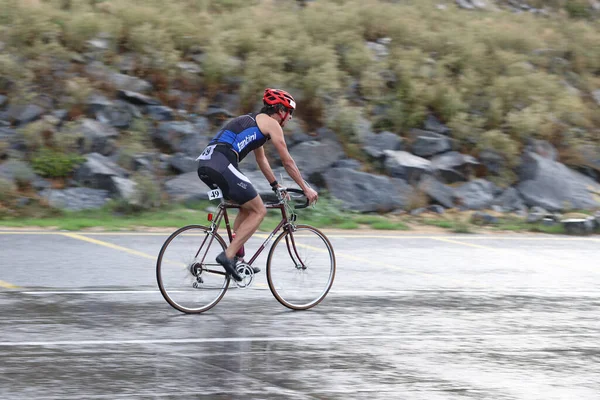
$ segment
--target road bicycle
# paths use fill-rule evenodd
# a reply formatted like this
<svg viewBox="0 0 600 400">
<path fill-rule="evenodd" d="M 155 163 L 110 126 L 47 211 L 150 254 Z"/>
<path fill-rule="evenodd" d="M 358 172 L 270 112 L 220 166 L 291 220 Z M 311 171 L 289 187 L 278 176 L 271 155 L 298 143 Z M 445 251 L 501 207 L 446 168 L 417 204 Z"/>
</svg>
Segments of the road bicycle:
<svg viewBox="0 0 600 400">
<path fill-rule="evenodd" d="M 232 232 L 228 213 L 228 209 L 240 209 L 239 205 L 224 200 L 220 188 L 207 192 L 210 200 L 221 200 L 216 212 L 208 214 L 209 226 L 193 225 L 182 227 L 169 236 L 163 245 L 158 256 L 156 267 L 158 285 L 165 300 L 174 308 L 184 313 L 202 313 L 212 308 L 221 300 L 233 280 L 237 289 L 250 288 L 255 279 L 253 264 L 277 233 L 266 260 L 266 277 L 270 291 L 281 304 L 293 310 L 305 310 L 314 307 L 325 298 L 332 286 L 336 270 L 336 261 L 333 248 L 326 235 L 312 226 L 296 224 L 297 214 L 293 210 L 308 207 L 308 200 L 301 189 L 287 188 L 276 191 L 278 201 L 265 203 L 266 209 L 280 209 L 282 219 L 248 261 L 240 260 L 236 263 L 237 272 L 244 278 L 237 283 L 215 259 L 228 245 L 218 232 L 220 224 L 224 220 L 228 239 L 232 242 Z"/>
</svg>

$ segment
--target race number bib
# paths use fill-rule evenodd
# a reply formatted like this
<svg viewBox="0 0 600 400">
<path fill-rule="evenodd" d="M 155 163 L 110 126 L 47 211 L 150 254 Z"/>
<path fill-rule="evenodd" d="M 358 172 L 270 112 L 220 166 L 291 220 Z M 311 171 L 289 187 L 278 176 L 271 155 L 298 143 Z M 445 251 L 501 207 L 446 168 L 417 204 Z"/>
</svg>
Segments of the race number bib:
<svg viewBox="0 0 600 400">
<path fill-rule="evenodd" d="M 213 200 L 222 198 L 223 196 L 223 195 L 220 189 L 215 189 L 208 192 L 208 196 L 209 200 Z"/>
<path fill-rule="evenodd" d="M 214 150 L 214 148 L 217 146 L 215 145 L 210 145 L 209 147 L 208 145 L 196 160 L 210 160 Z"/>
</svg>

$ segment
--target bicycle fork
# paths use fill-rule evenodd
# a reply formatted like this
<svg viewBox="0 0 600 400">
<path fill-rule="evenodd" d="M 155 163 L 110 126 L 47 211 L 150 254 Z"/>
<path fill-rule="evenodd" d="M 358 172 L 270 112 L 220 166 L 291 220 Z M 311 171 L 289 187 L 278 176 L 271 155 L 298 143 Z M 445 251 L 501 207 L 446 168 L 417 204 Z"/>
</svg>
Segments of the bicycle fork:
<svg viewBox="0 0 600 400">
<path fill-rule="evenodd" d="M 307 269 L 307 267 L 302 260 L 298 253 L 296 244 L 291 229 L 288 230 L 289 234 L 285 237 L 287 249 L 290 256 L 296 266 L 297 269 L 301 269 L 303 270 Z"/>
</svg>

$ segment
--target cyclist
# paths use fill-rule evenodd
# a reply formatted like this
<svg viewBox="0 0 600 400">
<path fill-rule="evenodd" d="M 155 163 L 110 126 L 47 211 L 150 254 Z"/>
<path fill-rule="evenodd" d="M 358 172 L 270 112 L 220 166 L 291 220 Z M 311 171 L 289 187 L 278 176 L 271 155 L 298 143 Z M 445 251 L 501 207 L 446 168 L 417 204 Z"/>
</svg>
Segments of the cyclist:
<svg viewBox="0 0 600 400">
<path fill-rule="evenodd" d="M 297 183 L 304 192 L 310 203 L 314 203 L 318 198 L 318 193 L 306 184 L 287 148 L 282 129 L 291 118 L 296 108 L 296 103 L 290 94 L 282 90 L 267 88 L 263 96 L 263 106 L 259 113 L 252 113 L 236 117 L 227 123 L 214 137 L 197 159 L 199 163 L 198 174 L 201 180 L 212 189 L 220 188 L 225 198 L 239 203 L 241 207 L 234 223 L 234 238 L 225 251 L 218 255 L 216 259 L 236 281 L 242 280 L 235 268 L 235 257 L 246 242 L 257 229 L 267 212 L 262 200 L 248 178 L 239 171 L 237 164 L 253 150 L 257 164 L 275 192 L 280 187 L 267 160 L 263 146 L 267 141 L 271 141 L 278 152 L 282 163 L 289 176 Z M 255 272 L 261 271 L 255 267 Z"/>
</svg>

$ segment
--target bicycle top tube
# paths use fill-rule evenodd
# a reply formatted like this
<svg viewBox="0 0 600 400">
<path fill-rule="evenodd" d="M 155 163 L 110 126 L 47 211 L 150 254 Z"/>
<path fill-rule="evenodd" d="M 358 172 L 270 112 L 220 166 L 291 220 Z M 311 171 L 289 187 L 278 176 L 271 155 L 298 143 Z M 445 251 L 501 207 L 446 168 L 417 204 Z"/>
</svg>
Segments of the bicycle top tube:
<svg viewBox="0 0 600 400">
<path fill-rule="evenodd" d="M 241 208 L 241 205 L 237 203 L 234 203 L 226 201 L 222 203 L 219 206 L 228 209 L 237 209 Z M 270 202 L 268 203 L 264 203 L 265 207 L 268 209 L 276 209 L 280 208 L 284 206 L 284 203 L 276 202 L 278 203 Z"/>
<path fill-rule="evenodd" d="M 280 209 L 286 206 L 290 201 L 286 199 L 282 193 L 278 192 L 279 201 L 275 202 L 264 202 L 265 207 L 268 209 Z M 301 189 L 289 188 L 282 192 L 290 194 L 299 194 L 307 200 L 304 204 L 295 206 L 296 209 L 305 208 L 309 205 L 308 200 L 304 195 L 304 193 Z M 241 205 L 227 200 L 221 199 L 220 207 L 227 209 L 237 209 L 241 208 Z"/>
</svg>

